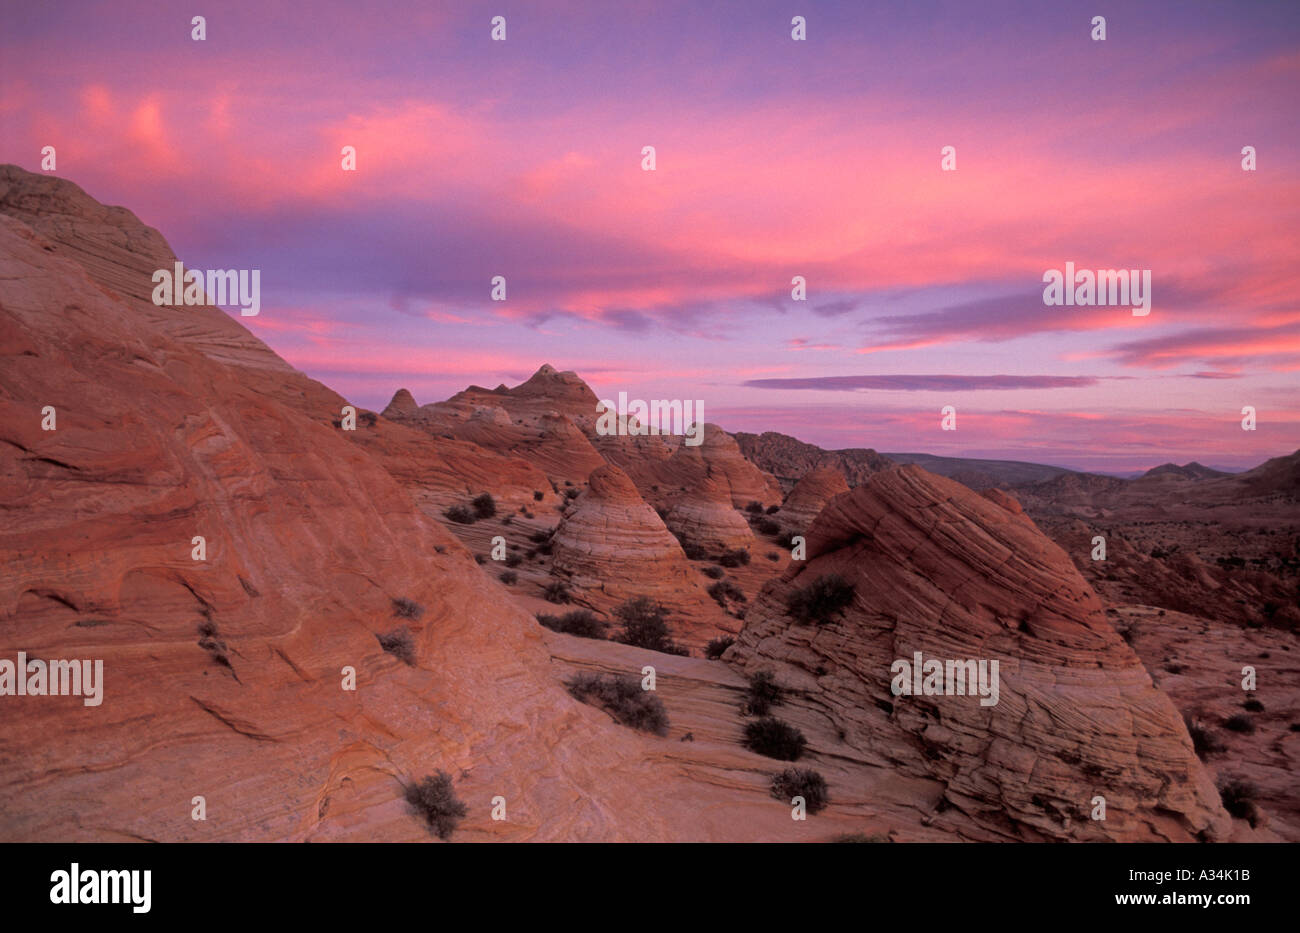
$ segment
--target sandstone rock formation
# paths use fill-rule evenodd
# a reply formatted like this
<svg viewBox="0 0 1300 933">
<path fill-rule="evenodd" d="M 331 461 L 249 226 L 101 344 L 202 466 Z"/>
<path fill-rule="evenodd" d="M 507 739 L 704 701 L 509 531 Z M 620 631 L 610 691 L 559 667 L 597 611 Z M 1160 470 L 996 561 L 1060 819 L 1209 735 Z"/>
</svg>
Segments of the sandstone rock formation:
<svg viewBox="0 0 1300 933">
<path fill-rule="evenodd" d="M 751 608 L 739 640 L 726 656 L 750 670 L 775 666 L 780 678 L 813 696 L 856 752 L 944 784 L 935 824 L 969 821 L 1008 839 L 1184 840 L 1223 837 L 1231 825 L 1178 713 L 1105 618 L 1102 605 L 1065 556 L 1024 515 L 911 465 L 881 474 L 825 506 L 809 534 L 808 562 L 796 565 Z M 891 691 L 891 664 L 918 652 L 926 659 L 1001 661 L 999 703 L 985 707 L 975 696 L 895 696 Z M 851 606 L 822 625 L 798 624 L 789 616 L 788 599 L 818 579 L 838 574 L 855 588 Z M 1090 820 L 1091 799 L 1099 793 L 1107 800 L 1107 820 Z"/>
<path fill-rule="evenodd" d="M 850 487 L 866 482 L 872 474 L 891 467 L 893 463 L 888 457 L 866 448 L 827 450 L 778 432 L 767 431 L 760 434 L 737 432 L 733 436 L 743 455 L 754 464 L 776 477 L 785 489 L 790 489 L 803 476 L 814 469 L 831 469 L 839 471 Z"/>
<path fill-rule="evenodd" d="M 785 500 L 775 518 L 787 531 L 797 534 L 804 534 L 826 503 L 837 495 L 849 491 L 849 485 L 840 471 L 828 468 L 817 468 L 806 473 L 795 485 Z"/>
<path fill-rule="evenodd" d="M 726 481 L 711 473 L 706 472 L 680 491 L 677 500 L 666 512 L 664 520 L 669 529 L 688 547 L 702 549 L 711 555 L 734 549 L 747 549 L 755 543 L 755 536 L 748 522 L 733 506 Z"/>
<path fill-rule="evenodd" d="M 414 414 L 419 408 L 412 395 L 407 389 L 401 388 L 395 394 L 382 413 L 384 418 L 397 419 Z"/>
<path fill-rule="evenodd" d="M 697 839 L 700 809 L 728 803 L 653 751 L 676 741 L 642 738 L 568 696 L 552 669 L 538 625 L 482 574 L 455 539 L 422 512 L 376 451 L 332 425 L 343 399 L 284 364 L 235 319 L 212 307 L 157 308 L 148 301 L 150 274 L 175 260 L 164 242 L 123 210 L 102 209 L 68 181 L 0 168 L 0 562 L 0 657 L 96 658 L 104 661 L 104 702 L 91 709 L 78 697 L 0 697 L 0 836 L 8 840 L 424 840 L 430 836 L 402 799 L 403 784 L 443 767 L 470 808 L 457 839 Z M 376 635 L 406 625 L 414 648 L 410 666 L 382 650 Z M 753 839 L 753 823 L 724 818 L 720 835 Z M 509 822 L 490 820 L 490 799 L 499 793 L 511 800 Z M 207 821 L 190 819 L 194 795 L 206 797 Z M 409 599 L 423 609 L 396 616 L 393 599 Z M 44 406 L 56 409 L 57 430 L 41 430 Z M 411 432 L 427 455 L 440 448 L 436 439 Z M 357 690 L 344 690 L 345 667 L 355 669 Z M 195 536 L 206 538 L 204 560 L 194 560 Z M 760 834 L 780 830 L 779 811 Z"/>
<path fill-rule="evenodd" d="M 592 472 L 587 490 L 576 499 L 574 507 L 565 514 L 553 537 L 553 570 L 576 589 L 578 600 L 607 612 L 626 600 L 645 595 L 673 611 L 674 636 L 688 645 L 702 644 L 721 632 L 738 630 L 739 623 L 722 613 L 705 591 L 679 543 L 653 509 L 643 501 L 630 479 L 618 468 L 608 464 Z"/>
</svg>

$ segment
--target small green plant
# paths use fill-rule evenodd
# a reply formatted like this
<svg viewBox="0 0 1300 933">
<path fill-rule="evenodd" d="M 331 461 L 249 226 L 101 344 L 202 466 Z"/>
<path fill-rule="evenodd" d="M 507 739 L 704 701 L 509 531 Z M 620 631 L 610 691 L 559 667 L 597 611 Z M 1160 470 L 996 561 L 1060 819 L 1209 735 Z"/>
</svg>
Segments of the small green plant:
<svg viewBox="0 0 1300 933">
<path fill-rule="evenodd" d="M 708 586 L 707 592 L 721 607 L 726 608 L 728 600 L 741 603 L 747 602 L 746 597 L 742 590 L 730 581 L 720 580 Z"/>
<path fill-rule="evenodd" d="M 637 597 L 625 602 L 615 610 L 615 614 L 623 624 L 624 628 L 617 640 L 623 643 L 650 650 L 677 655 L 687 655 L 687 650 L 672 641 L 666 619 L 667 611 L 662 605 L 645 597 Z"/>
<path fill-rule="evenodd" d="M 749 564 L 751 559 L 748 550 L 744 549 L 733 549 L 724 552 L 716 558 L 716 562 L 723 567 L 728 568 L 734 568 Z"/>
<path fill-rule="evenodd" d="M 500 581 L 504 584 L 509 585 L 514 585 L 518 580 L 518 573 L 512 570 L 507 570 L 502 572 L 499 576 Z"/>
<path fill-rule="evenodd" d="M 1185 718 L 1185 723 L 1196 753 L 1202 760 L 1209 756 L 1221 753 L 1226 750 L 1226 746 L 1213 731 L 1203 726 L 1199 722 L 1189 718 Z"/>
<path fill-rule="evenodd" d="M 766 716 L 773 706 L 781 705 L 783 701 L 783 690 L 776 681 L 773 672 L 769 670 L 760 670 L 750 676 L 748 688 L 742 710 L 742 715 Z"/>
<path fill-rule="evenodd" d="M 516 568 L 523 562 L 523 558 L 516 552 L 508 552 L 503 563 L 509 568 Z"/>
<path fill-rule="evenodd" d="M 1259 797 L 1260 791 L 1257 785 L 1245 780 L 1235 779 L 1224 783 L 1219 788 L 1222 802 L 1226 810 L 1235 817 L 1253 820 L 1257 811 L 1255 800 Z"/>
<path fill-rule="evenodd" d="M 421 605 L 410 599 L 402 597 L 392 599 L 393 614 L 399 618 L 413 620 L 417 620 L 422 616 L 424 609 Z"/>
<path fill-rule="evenodd" d="M 771 794 L 774 798 L 789 802 L 796 796 L 803 797 L 807 813 L 814 814 L 824 809 L 830 802 L 827 784 L 822 776 L 815 770 L 804 768 L 789 768 L 772 777 Z"/>
<path fill-rule="evenodd" d="M 543 500 L 544 496 L 543 491 L 539 490 L 533 490 L 533 500 L 539 502 Z"/>
<path fill-rule="evenodd" d="M 451 776 L 439 769 L 434 775 L 427 776 L 420 781 L 407 786 L 404 791 L 405 798 L 415 811 L 424 818 L 431 830 L 444 840 L 448 839 L 468 812 L 466 806 L 456 797 Z"/>
<path fill-rule="evenodd" d="M 720 579 L 725 575 L 725 571 L 720 567 L 713 565 L 703 567 L 702 571 L 706 577 L 717 580 Z"/>
<path fill-rule="evenodd" d="M 745 726 L 743 743 L 745 747 L 759 754 L 779 760 L 794 761 L 801 757 L 806 747 L 806 739 L 800 730 L 774 717 L 764 717 L 750 722 Z"/>
<path fill-rule="evenodd" d="M 854 597 L 854 587 L 838 574 L 829 574 L 788 595 L 787 609 L 792 618 L 803 624 L 823 625 L 831 621 L 833 617 L 851 604 Z"/>
<path fill-rule="evenodd" d="M 409 665 L 415 665 L 415 651 L 413 639 L 409 630 L 404 625 L 385 633 L 375 635 L 383 650 Z"/>
<path fill-rule="evenodd" d="M 474 513 L 464 506 L 460 505 L 456 505 L 447 509 L 444 514 L 450 521 L 461 524 L 473 524 L 476 520 Z"/>
<path fill-rule="evenodd" d="M 762 514 L 763 510 L 763 506 L 759 502 L 751 500 L 745 507 L 746 511 L 752 514 Z"/>
<path fill-rule="evenodd" d="M 1256 730 L 1254 722 L 1247 716 L 1243 714 L 1238 714 L 1228 718 L 1223 724 L 1225 728 L 1238 733 L 1245 734 L 1253 734 Z"/>
<path fill-rule="evenodd" d="M 495 516 L 497 510 L 494 498 L 492 497 L 490 493 L 484 492 L 471 501 L 471 506 L 477 519 L 486 519 Z"/>
<path fill-rule="evenodd" d="M 580 701 L 602 708 L 623 725 L 662 736 L 667 734 L 669 722 L 663 703 L 652 691 L 643 690 L 638 680 L 631 676 L 603 675 L 584 672 L 565 682 L 570 694 Z"/>
<path fill-rule="evenodd" d="M 561 616 L 539 614 L 536 619 L 543 626 L 554 631 L 586 638 L 604 639 L 608 624 L 589 610 L 583 609 L 569 612 Z"/>
<path fill-rule="evenodd" d="M 712 660 L 718 660 L 735 641 L 735 637 L 727 635 L 715 638 L 709 641 L 705 650 L 705 658 Z"/>
<path fill-rule="evenodd" d="M 547 601 L 558 604 L 568 603 L 572 601 L 572 596 L 570 588 L 566 583 L 559 581 L 553 581 L 546 586 L 543 592 L 543 596 Z"/>
</svg>

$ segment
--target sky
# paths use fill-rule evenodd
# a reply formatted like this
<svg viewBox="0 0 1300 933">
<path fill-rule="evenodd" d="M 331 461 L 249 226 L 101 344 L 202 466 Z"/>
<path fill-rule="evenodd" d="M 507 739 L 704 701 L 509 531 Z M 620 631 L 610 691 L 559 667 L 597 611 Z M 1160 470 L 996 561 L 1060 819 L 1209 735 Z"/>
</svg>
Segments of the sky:
<svg viewBox="0 0 1300 933">
<path fill-rule="evenodd" d="M 544 363 L 579 373 L 601 397 L 699 399 L 707 419 L 733 431 L 777 430 L 823 446 L 1015 459 L 1118 473 L 1189 460 L 1241 470 L 1300 446 L 1300 3 L 983 2 L 483 3 L 229 2 L 207 6 L 204 41 L 192 39 L 194 3 L 0 3 L 0 161 L 40 171 L 42 146 L 56 147 L 56 173 L 157 228 L 191 269 L 260 269 L 262 312 L 239 320 L 292 364 L 359 404 L 379 411 L 400 386 L 425 404 L 472 385 L 518 384 Z M 1151 311 L 1044 304 L 1044 272 L 1075 268 L 1151 270 Z M 492 277 L 506 277 L 506 301 L 491 300 Z M 506 17 L 506 41 L 491 40 L 493 16 Z M 356 147 L 356 171 L 342 170 L 342 147 Z M 956 409 L 956 430 L 941 430 L 943 406 Z M 806 41 L 791 38 L 793 16 L 805 17 Z M 1106 16 L 1106 40 L 1091 38 L 1095 15 Z M 1256 409 L 1256 431 L 1242 430 L 1243 407 Z M 1256 170 L 1243 171 L 1243 146 L 1255 147 Z M 955 147 L 955 171 L 941 168 L 943 147 Z M 654 146 L 655 170 L 643 170 L 644 146 Z M 793 299 L 794 276 L 806 281 L 806 300 Z"/>
</svg>

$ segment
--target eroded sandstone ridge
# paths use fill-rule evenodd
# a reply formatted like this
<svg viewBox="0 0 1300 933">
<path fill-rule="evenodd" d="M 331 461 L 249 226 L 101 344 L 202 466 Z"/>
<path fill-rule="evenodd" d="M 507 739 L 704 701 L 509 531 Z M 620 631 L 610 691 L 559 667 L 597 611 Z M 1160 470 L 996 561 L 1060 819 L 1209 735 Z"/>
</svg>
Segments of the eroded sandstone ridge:
<svg viewBox="0 0 1300 933">
<path fill-rule="evenodd" d="M 89 709 L 76 697 L 5 697 L 0 726 L 0 837 L 8 840 L 427 839 L 428 833 L 402 800 L 402 784 L 440 768 L 450 771 L 469 810 L 460 837 L 519 839 L 696 839 L 701 809 L 733 806 L 709 786 L 693 784 L 654 750 L 676 740 L 641 737 L 569 697 L 553 670 L 540 629 L 417 502 L 416 487 L 507 483 L 516 462 L 463 441 L 442 439 L 380 418 L 343 433 L 335 424 L 345 400 L 284 363 L 238 321 L 211 307 L 155 307 L 149 302 L 151 273 L 176 261 L 163 239 L 123 209 L 104 208 L 66 180 L 0 168 L 0 561 L 0 655 L 103 659 L 104 702 Z M 766 823 L 740 817 L 715 825 L 714 838 L 781 838 L 783 812 Z M 381 649 L 377 636 L 406 627 L 414 649 L 409 665 Z M 490 820 L 494 795 L 509 800 L 509 821 Z M 194 796 L 206 797 L 207 821 L 191 820 Z M 43 407 L 56 409 L 57 430 L 41 430 Z M 206 538 L 206 561 L 192 559 L 195 535 Z M 356 670 L 356 691 L 343 690 L 346 666 Z"/>
<path fill-rule="evenodd" d="M 162 237 L 123 209 L 102 206 L 68 181 L 0 166 L 0 655 L 103 659 L 104 703 L 86 708 L 78 697 L 0 697 L 0 838 L 7 840 L 423 840 L 431 836 L 402 800 L 404 784 L 442 768 L 469 809 L 456 840 L 825 840 L 847 831 L 899 839 L 1221 839 L 1230 822 L 1176 712 L 1104 615 L 1096 595 L 1007 493 L 979 494 L 913 466 L 894 470 L 870 450 L 825 463 L 777 435 L 760 444 L 804 479 L 776 513 L 782 487 L 715 424 L 695 447 L 672 437 L 596 436 L 595 395 L 576 374 L 545 366 L 518 387 L 469 388 L 446 401 L 420 404 L 403 389 L 381 414 L 359 410 L 355 432 L 339 423 L 348 400 L 292 368 L 231 315 L 208 306 L 154 307 L 150 274 L 177 261 Z M 826 775 L 833 803 L 809 821 L 791 821 L 788 802 L 771 798 L 771 776 L 786 765 L 744 748 L 746 674 L 771 668 L 787 692 L 776 712 L 806 734 L 804 764 Z M 545 630 L 534 617 L 588 605 L 608 618 L 621 599 L 638 594 L 666 604 L 672 636 L 694 650 L 691 658 Z M 562 679 L 577 671 L 638 675 L 650 665 L 671 724 L 666 736 L 636 733 L 568 695 Z M 939 658 L 998 658 L 1001 701 L 985 708 L 973 697 L 893 697 L 889 664 L 916 651 Z M 788 597 L 831 573 L 854 585 L 852 603 L 820 627 L 793 619 Z M 792 563 L 779 534 L 807 525 L 809 561 Z M 701 658 L 703 642 L 722 632 L 738 637 L 722 661 Z M 1294 471 L 1275 467 L 1259 480 L 1273 496 L 1289 492 Z M 1087 818 L 1096 793 L 1107 797 L 1107 821 Z M 191 820 L 194 796 L 206 798 L 207 820 Z M 507 820 L 490 818 L 496 796 L 507 798 Z M 1189 696 L 1214 679 L 1175 682 Z M 46 408 L 56 412 L 57 430 L 41 430 Z M 504 538 L 510 560 L 488 557 Z"/>
<path fill-rule="evenodd" d="M 745 628 L 727 657 L 752 670 L 774 665 L 780 678 L 803 691 L 842 732 L 844 745 L 856 754 L 941 781 L 944 789 L 933 818 L 958 828 L 969 821 L 1010 838 L 1189 840 L 1220 837 L 1230 824 L 1179 715 L 1108 621 L 1100 602 L 1064 554 L 1009 501 L 984 498 L 954 482 L 910 466 L 876 474 L 865 484 L 830 501 L 808 534 L 808 562 L 794 566 L 749 609 Z M 891 690 L 891 663 L 914 657 L 1000 660 L 1000 699 L 993 707 L 972 696 L 895 696 Z M 791 619 L 787 604 L 792 594 L 829 575 L 839 575 L 855 589 L 851 605 L 823 624 L 801 624 Z M 1089 819 L 1093 797 L 1101 792 L 1107 800 L 1107 820 Z"/>
</svg>

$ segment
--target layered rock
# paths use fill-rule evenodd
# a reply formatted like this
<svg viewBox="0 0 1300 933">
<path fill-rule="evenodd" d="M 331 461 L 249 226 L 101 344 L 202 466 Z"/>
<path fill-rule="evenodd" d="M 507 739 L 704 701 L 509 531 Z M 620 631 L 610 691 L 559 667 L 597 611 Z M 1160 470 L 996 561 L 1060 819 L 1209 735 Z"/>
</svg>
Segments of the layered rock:
<svg viewBox="0 0 1300 933">
<path fill-rule="evenodd" d="M 578 590 L 576 598 L 605 612 L 629 599 L 645 595 L 675 612 L 674 634 L 690 644 L 701 643 L 721 631 L 736 631 L 740 625 L 724 616 L 708 596 L 680 546 L 653 508 L 644 502 L 625 472 L 609 464 L 592 472 L 588 487 L 564 516 L 553 535 L 553 570 Z"/>
<path fill-rule="evenodd" d="M 808 472 L 798 481 L 785 500 L 776 516 L 777 521 L 787 530 L 802 535 L 808 528 L 827 502 L 836 496 L 849 490 L 849 486 L 839 469 L 819 468 Z"/>
<path fill-rule="evenodd" d="M 725 480 L 711 473 L 705 473 L 691 485 L 682 489 L 665 515 L 664 522 L 684 545 L 714 554 L 729 550 L 750 548 L 755 542 L 753 531 L 743 515 L 733 508 L 728 485 Z"/>
<path fill-rule="evenodd" d="M 618 461 L 632 478 L 644 497 L 659 508 L 666 508 L 679 501 L 683 493 L 711 499 L 723 496 L 737 509 L 756 501 L 765 507 L 780 504 L 782 493 L 777 481 L 745 459 L 732 437 L 715 424 L 705 424 L 698 444 L 688 444 L 675 438 L 638 438 L 643 444 L 632 446 L 625 441 L 612 449 L 624 451 Z M 661 451 L 669 445 L 673 449 L 666 459 L 660 454 L 637 459 L 627 453 L 653 447 Z M 701 491 L 706 484 L 710 488 L 707 493 Z"/>
<path fill-rule="evenodd" d="M 1184 840 L 1221 837 L 1230 827 L 1211 779 L 1197 758 L 1180 716 L 1106 619 L 1101 604 L 1064 554 L 1018 510 L 975 494 L 960 484 L 909 466 L 883 473 L 827 504 L 808 533 L 808 561 L 793 567 L 751 607 L 739 640 L 727 655 L 748 670 L 775 666 L 779 678 L 810 694 L 842 731 L 845 743 L 862 757 L 943 782 L 933 824 L 972 822 L 986 832 L 1017 839 Z M 999 661 L 999 701 L 990 707 L 971 695 L 893 695 L 894 661 L 912 661 L 917 651 L 926 659 Z M 854 588 L 850 604 L 818 625 L 794 622 L 788 600 L 816 581 L 837 575 Z M 1106 821 L 1088 818 L 1097 794 L 1106 797 Z"/>
<path fill-rule="evenodd" d="M 401 388 L 396 392 L 388 405 L 382 413 L 383 417 L 393 419 L 400 419 L 414 414 L 419 407 L 411 393 L 406 388 Z"/>
<path fill-rule="evenodd" d="M 385 466 L 387 438 L 402 438 L 411 459 L 441 449 L 434 438 L 380 420 L 347 433 L 334 426 L 343 399 L 284 364 L 237 321 L 212 307 L 157 308 L 148 301 L 150 273 L 175 261 L 165 245 L 125 211 L 102 210 L 68 182 L 7 167 L 0 199 L 0 552 L 0 657 L 101 659 L 104 672 L 103 704 L 87 708 L 80 697 L 0 696 L 0 836 L 9 840 L 425 840 L 429 832 L 402 800 L 403 785 L 441 768 L 452 774 L 469 811 L 456 839 L 700 839 L 700 809 L 728 803 L 686 779 L 654 750 L 675 741 L 644 738 L 570 698 L 558 680 L 534 619 L 511 603 Z M 409 664 L 384 651 L 376 636 L 404 626 L 410 632 Z M 492 821 L 489 801 L 498 793 L 510 799 L 510 821 Z M 729 818 L 709 832 L 740 839 L 752 830 Z M 206 797 L 207 821 L 189 817 L 194 795 Z M 57 429 L 42 431 L 46 405 L 55 408 Z M 41 234 L 44 211 L 60 241 Z M 356 690 L 345 688 L 345 667 L 356 672 Z"/>
<path fill-rule="evenodd" d="M 775 476 L 785 489 L 791 489 L 798 480 L 811 471 L 819 469 L 837 470 L 846 480 L 849 486 L 855 486 L 867 481 L 872 474 L 891 467 L 893 463 L 888 457 L 868 448 L 828 450 L 781 433 L 769 431 L 758 434 L 737 432 L 733 435 L 743 455 L 761 469 Z"/>
</svg>

